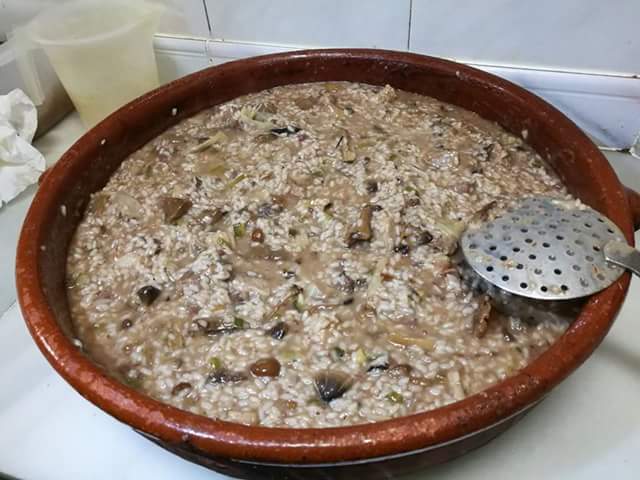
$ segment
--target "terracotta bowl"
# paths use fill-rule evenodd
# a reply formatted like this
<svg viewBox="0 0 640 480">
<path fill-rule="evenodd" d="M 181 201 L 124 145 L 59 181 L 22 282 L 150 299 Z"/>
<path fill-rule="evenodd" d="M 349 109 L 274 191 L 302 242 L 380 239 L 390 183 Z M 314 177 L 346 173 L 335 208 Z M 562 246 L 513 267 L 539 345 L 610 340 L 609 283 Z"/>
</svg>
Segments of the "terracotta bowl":
<svg viewBox="0 0 640 480">
<path fill-rule="evenodd" d="M 414 470 L 456 457 L 489 441 L 516 421 L 585 360 L 604 338 L 621 306 L 630 283 L 628 274 L 587 302 L 576 321 L 552 347 L 516 375 L 476 395 L 432 411 L 373 424 L 323 429 L 288 429 L 245 426 L 206 418 L 160 403 L 116 381 L 71 343 L 73 327 L 70 321 L 64 283 L 67 246 L 91 193 L 101 188 L 125 157 L 171 126 L 201 110 L 245 94 L 285 84 L 343 80 L 395 87 L 423 94 L 472 110 L 522 137 L 557 171 L 572 193 L 613 220 L 633 243 L 633 221 L 638 219 L 638 196 L 624 189 L 604 156 L 570 120 L 539 98 L 502 79 L 464 65 L 419 55 L 375 50 L 318 50 L 273 55 L 232 62 L 199 72 L 162 87 L 126 105 L 91 130 L 72 146 L 43 180 L 24 223 L 18 247 L 16 273 L 20 305 L 29 330 L 48 361 L 73 388 L 104 411 L 177 454 L 221 472 L 244 478 L 349 478 L 364 473 L 372 479 Z"/>
</svg>

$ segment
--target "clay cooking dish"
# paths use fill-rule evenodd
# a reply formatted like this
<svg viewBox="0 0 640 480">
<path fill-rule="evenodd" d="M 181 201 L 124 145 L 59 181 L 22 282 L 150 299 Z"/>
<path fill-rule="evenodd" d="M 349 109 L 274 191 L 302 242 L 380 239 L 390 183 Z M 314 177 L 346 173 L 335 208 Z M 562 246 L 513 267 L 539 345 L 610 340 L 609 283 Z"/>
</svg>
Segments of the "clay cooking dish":
<svg viewBox="0 0 640 480">
<path fill-rule="evenodd" d="M 470 109 L 524 138 L 556 170 L 572 193 L 613 220 L 633 243 L 633 224 L 640 216 L 638 195 L 623 188 L 604 156 L 572 122 L 544 101 L 507 81 L 464 65 L 415 54 L 356 49 L 306 51 L 273 55 L 232 62 L 199 72 L 157 89 L 121 108 L 78 140 L 44 178 L 25 221 L 19 242 L 16 269 L 19 301 L 30 333 L 49 362 L 72 387 L 100 408 L 173 452 L 221 472 L 246 478 L 350 478 L 362 472 L 376 479 L 451 459 L 487 442 L 513 423 L 591 355 L 609 329 L 625 297 L 629 284 L 629 273 L 587 302 L 579 317 L 550 349 L 514 376 L 478 394 L 436 410 L 372 424 L 322 429 L 293 429 L 254 427 L 218 421 L 182 411 L 154 400 L 114 380 L 74 346 L 64 283 L 67 246 L 91 193 L 101 188 L 117 167 L 130 154 L 170 126 L 206 108 L 252 92 L 286 84 L 319 81 L 353 81 L 394 87 L 427 95 Z"/>
</svg>

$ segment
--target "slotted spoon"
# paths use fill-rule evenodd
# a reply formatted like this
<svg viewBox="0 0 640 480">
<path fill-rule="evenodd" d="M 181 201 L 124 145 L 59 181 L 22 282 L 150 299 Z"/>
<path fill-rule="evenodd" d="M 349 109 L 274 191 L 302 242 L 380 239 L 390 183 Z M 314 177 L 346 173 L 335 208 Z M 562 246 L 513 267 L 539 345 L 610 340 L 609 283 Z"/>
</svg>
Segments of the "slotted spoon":
<svg viewBox="0 0 640 480">
<path fill-rule="evenodd" d="M 548 311 L 567 300 L 579 299 L 595 293 L 611 285 L 628 269 L 640 277 L 640 252 L 628 244 L 619 228 L 605 216 L 590 208 L 577 209 L 567 207 L 565 202 L 543 197 L 529 197 L 517 202 L 506 213 L 476 229 L 467 229 L 460 241 L 462 275 L 475 287 L 487 293 L 508 312 L 528 308 L 533 318 L 539 316 L 537 310 Z"/>
</svg>

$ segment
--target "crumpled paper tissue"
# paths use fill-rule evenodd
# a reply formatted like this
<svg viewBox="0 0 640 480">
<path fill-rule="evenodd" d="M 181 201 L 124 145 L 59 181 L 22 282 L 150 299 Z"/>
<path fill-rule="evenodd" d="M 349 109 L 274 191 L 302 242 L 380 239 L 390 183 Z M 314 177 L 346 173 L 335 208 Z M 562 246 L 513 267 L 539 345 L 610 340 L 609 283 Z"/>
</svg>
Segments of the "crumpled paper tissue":
<svg viewBox="0 0 640 480">
<path fill-rule="evenodd" d="M 6 95 L 0 95 L 0 208 L 15 197 L 29 186 L 37 182 L 46 165 L 45 160 L 41 153 L 30 144 L 37 128 L 37 110 L 33 103 L 21 89 L 14 89 Z"/>
</svg>

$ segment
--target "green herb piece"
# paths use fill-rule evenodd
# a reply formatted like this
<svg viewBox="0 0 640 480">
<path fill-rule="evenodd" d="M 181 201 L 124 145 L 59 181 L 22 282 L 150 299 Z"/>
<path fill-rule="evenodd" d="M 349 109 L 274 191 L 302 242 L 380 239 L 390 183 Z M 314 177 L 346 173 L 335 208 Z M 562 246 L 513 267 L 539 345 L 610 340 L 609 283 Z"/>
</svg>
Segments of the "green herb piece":
<svg viewBox="0 0 640 480">
<path fill-rule="evenodd" d="M 234 236 L 237 238 L 243 237 L 245 235 L 246 231 L 246 224 L 242 223 L 238 223 L 240 224 L 234 224 L 233 227 Z"/>
<path fill-rule="evenodd" d="M 222 361 L 217 357 L 211 357 L 209 360 L 209 364 L 213 370 L 219 370 L 222 366 Z"/>
<path fill-rule="evenodd" d="M 402 395 L 399 393 L 395 391 L 390 391 L 386 396 L 387 400 L 388 400 L 392 403 L 396 404 L 400 404 L 404 403 L 404 399 Z"/>
<path fill-rule="evenodd" d="M 296 295 L 294 302 L 294 308 L 299 312 L 303 312 L 304 310 L 304 297 L 302 292 L 301 292 Z"/>
<path fill-rule="evenodd" d="M 360 366 L 366 364 L 368 360 L 367 356 L 365 352 L 362 348 L 358 348 L 358 349 L 355 353 L 355 362 Z"/>
<path fill-rule="evenodd" d="M 233 188 L 246 178 L 246 174 L 241 174 L 237 176 L 226 185 L 225 190 L 229 190 Z"/>
<path fill-rule="evenodd" d="M 217 239 L 217 243 L 218 245 L 226 247 L 230 249 L 233 249 L 233 247 L 229 241 L 221 236 Z"/>
</svg>

